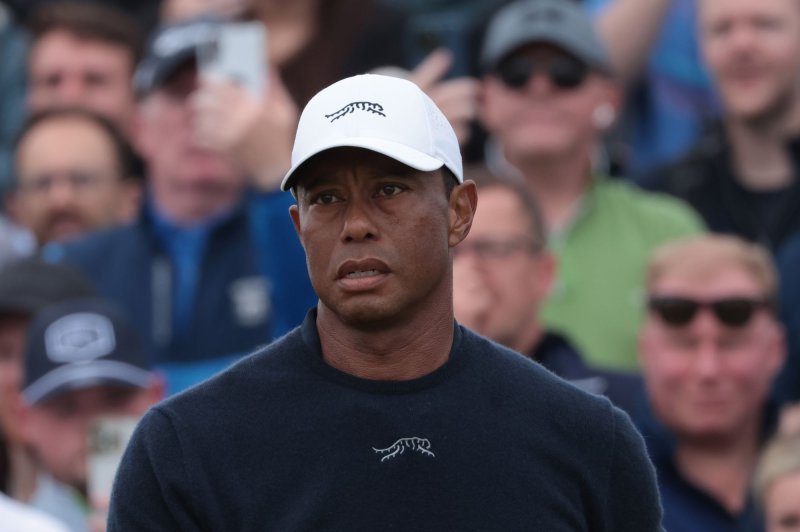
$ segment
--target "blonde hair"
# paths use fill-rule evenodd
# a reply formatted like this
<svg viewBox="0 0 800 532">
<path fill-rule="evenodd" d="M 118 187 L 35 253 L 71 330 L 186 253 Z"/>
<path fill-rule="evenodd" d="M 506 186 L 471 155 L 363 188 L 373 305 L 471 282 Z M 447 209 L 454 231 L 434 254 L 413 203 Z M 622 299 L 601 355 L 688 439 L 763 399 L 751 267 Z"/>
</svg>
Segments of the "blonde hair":
<svg viewBox="0 0 800 532">
<path fill-rule="evenodd" d="M 754 278 L 762 288 L 764 296 L 772 301 L 777 295 L 777 276 L 774 264 L 767 250 L 762 246 L 748 242 L 736 236 L 712 234 L 704 234 L 671 241 L 658 247 L 651 255 L 646 274 L 646 287 L 649 292 L 660 278 L 669 273 L 678 273 L 703 279 L 712 278 L 721 267 L 732 265 L 740 267 Z"/>
<path fill-rule="evenodd" d="M 796 473 L 800 473 L 800 432 L 785 434 L 780 434 L 772 439 L 767 445 L 759 460 L 754 477 L 753 484 L 755 499 L 763 509 L 767 491 L 774 482 L 786 476 Z"/>
</svg>

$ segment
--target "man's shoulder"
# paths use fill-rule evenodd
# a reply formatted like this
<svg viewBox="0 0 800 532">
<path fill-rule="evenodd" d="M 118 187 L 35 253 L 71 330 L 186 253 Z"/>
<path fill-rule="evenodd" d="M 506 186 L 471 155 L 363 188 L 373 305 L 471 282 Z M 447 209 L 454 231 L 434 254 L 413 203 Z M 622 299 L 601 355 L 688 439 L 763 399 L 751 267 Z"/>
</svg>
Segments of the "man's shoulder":
<svg viewBox="0 0 800 532">
<path fill-rule="evenodd" d="M 726 161 L 727 143 L 721 126 L 715 125 L 706 130 L 701 137 L 685 152 L 675 159 L 660 165 L 641 177 L 636 181 L 644 188 L 651 191 L 663 192 L 690 200 L 696 195 L 714 185 L 722 176 L 727 167 Z"/>
<path fill-rule="evenodd" d="M 107 260 L 116 256 L 118 251 L 124 249 L 130 251 L 133 244 L 142 240 L 142 229 L 139 223 L 134 222 L 126 224 L 103 229 L 89 233 L 73 241 L 62 243 L 58 242 L 49 244 L 42 250 L 42 255 L 50 261 L 71 260 L 82 262 L 101 259 Z"/>
<path fill-rule="evenodd" d="M 244 408 L 253 401 L 259 401 L 255 392 L 270 393 L 271 387 L 281 380 L 286 384 L 301 371 L 303 366 L 296 363 L 301 351 L 305 349 L 300 329 L 296 328 L 285 335 L 268 344 L 257 349 L 218 374 L 171 397 L 159 404 L 159 408 L 162 412 L 182 418 L 191 417 L 195 411 L 202 418 L 205 409 L 238 411 Z"/>
<path fill-rule="evenodd" d="M 669 230 L 674 233 L 686 235 L 701 232 L 705 226 L 696 211 L 683 200 L 666 193 L 647 191 L 633 184 L 616 180 L 606 180 L 598 184 L 596 197 L 602 204 L 603 210 L 607 211 L 615 217 L 622 217 L 635 220 L 636 224 L 630 228 L 640 230 L 655 225 L 660 231 Z"/>
<path fill-rule="evenodd" d="M 465 348 L 473 351 L 477 361 L 476 369 L 490 385 L 502 388 L 506 394 L 516 396 L 521 404 L 536 405 L 537 409 L 553 412 L 559 412 L 560 422 L 577 424 L 583 426 L 602 425 L 609 421 L 613 410 L 611 404 L 606 398 L 589 392 L 550 371 L 540 364 L 521 354 L 500 345 L 465 328 L 463 344 Z"/>
</svg>

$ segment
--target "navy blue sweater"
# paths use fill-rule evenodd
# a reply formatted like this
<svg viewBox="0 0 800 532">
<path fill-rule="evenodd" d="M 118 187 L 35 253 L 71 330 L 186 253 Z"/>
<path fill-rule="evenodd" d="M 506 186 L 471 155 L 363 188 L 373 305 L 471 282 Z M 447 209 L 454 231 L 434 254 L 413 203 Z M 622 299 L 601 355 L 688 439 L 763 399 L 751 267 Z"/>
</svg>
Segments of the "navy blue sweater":
<svg viewBox="0 0 800 532">
<path fill-rule="evenodd" d="M 647 532 L 660 530 L 661 512 L 654 472 L 641 439 L 626 416 L 603 398 L 585 393 L 527 359 L 456 325 L 450 360 L 434 372 L 416 380 L 397 382 L 363 380 L 337 370 L 323 362 L 313 310 L 302 326 L 214 378 L 152 408 L 140 424 L 123 459 L 112 496 L 109 531 L 277 530 L 398 531 L 422 530 Z"/>
</svg>

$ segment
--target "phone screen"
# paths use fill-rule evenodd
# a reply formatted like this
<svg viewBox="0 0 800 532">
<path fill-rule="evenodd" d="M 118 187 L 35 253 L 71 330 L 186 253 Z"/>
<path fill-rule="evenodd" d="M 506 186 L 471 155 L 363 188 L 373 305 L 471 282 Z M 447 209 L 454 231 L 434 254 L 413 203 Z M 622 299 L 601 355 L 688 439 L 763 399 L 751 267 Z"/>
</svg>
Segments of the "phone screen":
<svg viewBox="0 0 800 532">
<path fill-rule="evenodd" d="M 201 75 L 214 79 L 230 80 L 241 85 L 249 91 L 254 98 L 261 99 L 266 81 L 266 30 L 263 24 L 255 22 L 243 22 L 227 23 L 220 27 L 219 33 L 216 39 L 198 50 L 198 62 Z"/>
<path fill-rule="evenodd" d="M 91 498 L 107 499 L 110 495 L 114 479 L 126 447 L 140 418 L 130 417 L 102 417 L 97 419 L 92 423 L 88 436 L 89 453 L 88 460 L 88 490 Z"/>
</svg>

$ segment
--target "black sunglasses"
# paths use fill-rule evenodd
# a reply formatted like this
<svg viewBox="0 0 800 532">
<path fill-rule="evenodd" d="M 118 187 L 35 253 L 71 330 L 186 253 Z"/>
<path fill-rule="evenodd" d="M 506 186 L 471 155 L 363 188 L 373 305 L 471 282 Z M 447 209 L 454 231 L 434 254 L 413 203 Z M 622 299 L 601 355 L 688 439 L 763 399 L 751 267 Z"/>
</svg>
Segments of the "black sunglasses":
<svg viewBox="0 0 800 532">
<path fill-rule="evenodd" d="M 738 297 L 721 299 L 710 301 L 699 301 L 681 297 L 660 296 L 648 298 L 648 308 L 655 312 L 667 324 L 673 326 L 684 326 L 690 323 L 700 309 L 709 308 L 720 322 L 730 327 L 740 327 L 745 326 L 760 308 L 772 308 L 772 304 L 769 300 Z"/>
<path fill-rule="evenodd" d="M 553 85 L 562 89 L 571 89 L 576 88 L 582 84 L 586 77 L 589 69 L 586 64 L 571 56 L 557 56 L 545 61 L 540 61 L 530 56 L 518 54 L 501 61 L 494 69 L 494 73 L 506 86 L 516 89 L 523 88 L 537 71 L 544 71 Z"/>
</svg>

